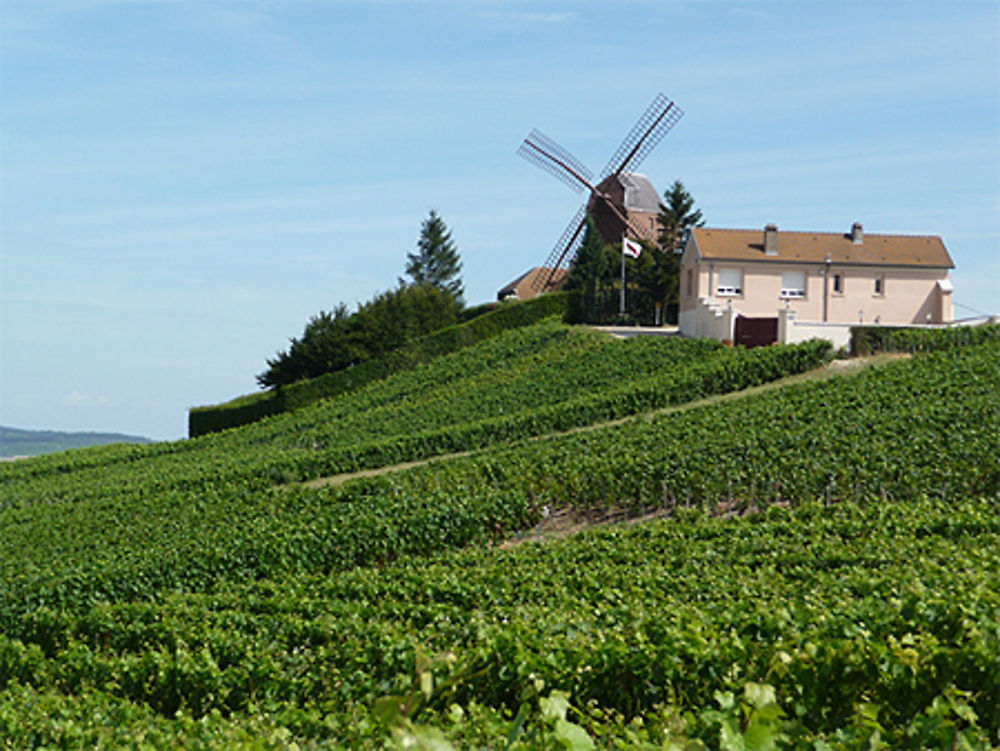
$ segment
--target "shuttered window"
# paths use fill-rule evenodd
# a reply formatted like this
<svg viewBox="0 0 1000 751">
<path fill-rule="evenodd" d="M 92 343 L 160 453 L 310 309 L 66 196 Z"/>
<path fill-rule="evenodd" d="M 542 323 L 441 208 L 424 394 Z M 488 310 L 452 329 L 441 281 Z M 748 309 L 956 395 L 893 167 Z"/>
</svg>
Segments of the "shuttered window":
<svg viewBox="0 0 1000 751">
<path fill-rule="evenodd" d="M 720 296 L 737 296 L 743 294 L 743 273 L 741 269 L 727 268 L 723 268 L 718 271 L 718 277 L 716 294 Z"/>
<path fill-rule="evenodd" d="M 806 295 L 806 273 L 801 271 L 787 271 L 782 273 L 782 281 L 781 298 L 804 298 Z"/>
</svg>

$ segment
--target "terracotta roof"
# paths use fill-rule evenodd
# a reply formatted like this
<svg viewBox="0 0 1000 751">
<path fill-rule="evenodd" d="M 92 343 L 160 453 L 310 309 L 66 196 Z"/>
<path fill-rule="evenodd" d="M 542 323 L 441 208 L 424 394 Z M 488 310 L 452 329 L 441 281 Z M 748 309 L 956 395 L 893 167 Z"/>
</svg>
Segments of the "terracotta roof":
<svg viewBox="0 0 1000 751">
<path fill-rule="evenodd" d="M 885 235 L 864 233 L 862 243 L 853 243 L 850 233 L 808 232 L 778 230 L 777 235 L 777 254 L 767 256 L 764 251 L 764 230 L 726 229 L 700 227 L 691 230 L 698 250 L 702 258 L 749 261 L 824 263 L 829 255 L 831 263 L 846 265 L 880 265 L 955 268 L 940 236 L 926 236 Z"/>
<path fill-rule="evenodd" d="M 548 267 L 533 267 L 503 287 L 498 292 L 498 300 L 515 293 L 523 300 L 530 299 L 543 293 L 558 290 L 564 282 L 569 273 L 567 269 L 558 268 L 554 271 L 550 285 L 544 289 L 535 289 L 537 278 L 539 287 L 552 270 Z"/>
</svg>

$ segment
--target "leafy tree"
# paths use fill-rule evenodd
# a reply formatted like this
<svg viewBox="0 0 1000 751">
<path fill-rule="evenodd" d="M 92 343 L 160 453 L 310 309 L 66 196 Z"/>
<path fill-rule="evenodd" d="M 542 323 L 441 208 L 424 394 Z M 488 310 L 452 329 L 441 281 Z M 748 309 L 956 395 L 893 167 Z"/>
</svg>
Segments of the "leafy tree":
<svg viewBox="0 0 1000 751">
<path fill-rule="evenodd" d="M 274 387 L 344 369 L 359 362 L 381 356 L 415 338 L 458 322 L 462 305 L 450 292 L 426 284 L 422 285 L 401 285 L 396 289 L 384 292 L 358 307 L 356 313 L 349 313 L 345 305 L 340 304 L 330 312 L 321 312 L 310 319 L 301 338 L 290 340 L 290 347 L 267 361 L 268 369 L 257 376 L 258 383 L 265 388 Z"/>
<path fill-rule="evenodd" d="M 588 214 L 582 243 L 570 269 L 564 289 L 577 291 L 570 313 L 570 319 L 579 322 L 599 322 L 602 312 L 603 292 L 607 284 L 613 266 L 608 253 L 604 247 L 592 216 Z"/>
<path fill-rule="evenodd" d="M 423 335 L 458 322 L 462 304 L 451 292 L 432 285 L 400 285 L 397 289 L 384 292 L 360 307 L 354 317 L 357 339 L 371 358 L 383 355 Z"/>
<path fill-rule="evenodd" d="M 441 289 L 449 293 L 458 300 L 462 299 L 464 287 L 459 273 L 462 267 L 457 250 L 447 226 L 435 210 L 431 210 L 428 217 L 422 224 L 416 253 L 407 254 L 406 274 L 410 276 L 414 285 L 430 285 Z"/>
<path fill-rule="evenodd" d="M 290 383 L 326 372 L 342 369 L 363 358 L 364 354 L 352 335 L 351 317 L 345 305 L 341 304 L 329 312 L 322 311 L 311 318 L 305 327 L 301 338 L 292 338 L 288 350 L 277 353 L 274 358 L 267 360 L 267 370 L 255 377 L 262 388 L 268 388 Z"/>
</svg>

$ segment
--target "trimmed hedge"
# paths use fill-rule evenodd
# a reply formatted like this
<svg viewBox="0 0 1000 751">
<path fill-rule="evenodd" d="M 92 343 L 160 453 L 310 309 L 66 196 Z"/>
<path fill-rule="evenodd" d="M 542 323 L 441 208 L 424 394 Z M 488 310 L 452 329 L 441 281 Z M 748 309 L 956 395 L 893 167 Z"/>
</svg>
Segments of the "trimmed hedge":
<svg viewBox="0 0 1000 751">
<path fill-rule="evenodd" d="M 349 368 L 302 381 L 270 391 L 243 396 L 219 405 L 192 408 L 189 412 L 189 438 L 255 422 L 268 416 L 298 409 L 322 399 L 353 391 L 396 372 L 413 368 L 422 363 L 497 336 L 504 331 L 529 325 L 553 316 L 564 318 L 568 309 L 570 293 L 554 293 L 540 296 L 529 301 L 502 303 L 489 312 L 479 314 L 467 321 L 421 337 L 409 345 L 393 351 L 384 357 L 361 362 Z M 477 306 L 477 312 L 485 306 Z"/>
<path fill-rule="evenodd" d="M 914 352 L 933 351 L 961 346 L 973 345 L 992 340 L 1000 343 L 1000 324 L 988 324 L 977 326 L 953 326 L 945 328 L 921 328 L 901 326 L 855 326 L 851 328 L 850 353 L 855 356 L 863 356 L 883 352 Z"/>
<path fill-rule="evenodd" d="M 460 323 L 464 323 L 477 317 L 493 311 L 503 303 L 495 301 L 484 303 L 463 309 L 459 314 Z"/>
</svg>

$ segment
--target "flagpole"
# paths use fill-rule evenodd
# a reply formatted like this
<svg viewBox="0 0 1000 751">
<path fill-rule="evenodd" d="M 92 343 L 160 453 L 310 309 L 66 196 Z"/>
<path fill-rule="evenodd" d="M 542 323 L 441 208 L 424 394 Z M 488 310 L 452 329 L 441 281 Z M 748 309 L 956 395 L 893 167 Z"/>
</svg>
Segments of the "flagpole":
<svg viewBox="0 0 1000 751">
<path fill-rule="evenodd" d="M 620 317 L 623 321 L 625 316 L 626 302 L 625 292 L 626 286 L 626 259 L 625 248 L 626 238 L 623 234 L 623 240 L 621 258 L 621 274 L 622 278 L 620 298 Z"/>
</svg>

